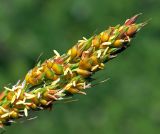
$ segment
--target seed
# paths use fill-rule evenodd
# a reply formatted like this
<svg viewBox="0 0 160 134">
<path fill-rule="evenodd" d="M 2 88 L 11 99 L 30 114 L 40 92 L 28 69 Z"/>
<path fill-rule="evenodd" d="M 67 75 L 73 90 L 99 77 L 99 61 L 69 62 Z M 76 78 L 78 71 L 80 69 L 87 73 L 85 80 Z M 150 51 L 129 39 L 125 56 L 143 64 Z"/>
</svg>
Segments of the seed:
<svg viewBox="0 0 160 134">
<path fill-rule="evenodd" d="M 36 109 L 37 108 L 36 104 L 32 103 L 30 107 L 33 109 Z"/>
<path fill-rule="evenodd" d="M 15 119 L 16 118 L 18 118 L 18 113 L 14 111 L 13 111 L 10 116 Z"/>
<path fill-rule="evenodd" d="M 42 105 L 46 105 L 47 103 L 47 101 L 43 99 L 41 99 L 40 102 Z"/>
<path fill-rule="evenodd" d="M 113 44 L 114 47 L 118 48 L 123 46 L 124 40 L 123 40 L 119 39 L 121 40 L 116 40 Z"/>
<path fill-rule="evenodd" d="M 4 112 L 1 108 L 0 111 L 0 115 L 4 114 Z"/>
<path fill-rule="evenodd" d="M 91 64 L 91 60 L 88 59 L 90 58 L 86 58 L 82 60 L 79 62 L 79 68 L 82 69 L 86 70 L 90 70 L 92 66 Z"/>
<path fill-rule="evenodd" d="M 107 32 L 103 32 L 101 36 L 101 41 L 103 42 L 107 42 L 109 38 L 109 36 Z"/>
<path fill-rule="evenodd" d="M 7 98 L 8 100 L 12 100 L 13 96 L 14 96 L 14 92 L 8 92 L 7 94 Z"/>
<path fill-rule="evenodd" d="M 39 103 L 39 99 L 36 97 L 35 97 L 31 99 L 34 104 L 38 104 Z"/>
<path fill-rule="evenodd" d="M 135 35 L 137 31 L 137 26 L 133 24 L 134 25 L 131 25 L 128 29 L 126 33 L 129 37 L 131 37 Z"/>
<path fill-rule="evenodd" d="M 73 60 L 74 56 L 75 58 L 77 54 L 77 45 L 71 48 L 71 54 L 70 55 Z"/>
<path fill-rule="evenodd" d="M 54 63 L 52 67 L 53 71 L 58 75 L 64 74 L 63 73 L 63 69 L 62 65 Z"/>
<path fill-rule="evenodd" d="M 35 78 L 30 77 L 28 81 L 29 84 L 33 85 L 37 85 L 38 83 L 37 79 Z"/>
<path fill-rule="evenodd" d="M 99 48 L 100 44 L 100 40 L 98 36 L 94 36 L 96 37 L 92 40 L 92 46 L 96 47 L 94 48 Z"/>
<path fill-rule="evenodd" d="M 84 77 L 89 77 L 92 73 L 92 72 L 78 68 L 77 71 L 77 73 L 83 76 Z"/>
<path fill-rule="evenodd" d="M 92 61 L 92 65 L 96 65 L 99 64 L 99 61 L 96 55 L 94 55 L 90 57 L 91 61 Z"/>
<path fill-rule="evenodd" d="M 45 77 L 48 79 L 53 79 L 55 74 L 52 70 L 47 67 L 44 67 Z"/>
<path fill-rule="evenodd" d="M 43 97 L 46 98 L 47 98 L 49 92 L 47 91 L 46 90 L 43 94 Z"/>
<path fill-rule="evenodd" d="M 53 63 L 51 60 L 47 60 L 46 63 L 47 63 L 47 67 L 50 68 L 52 67 Z"/>
<path fill-rule="evenodd" d="M 67 91 L 73 94 L 77 93 L 79 91 L 77 89 L 73 88 L 69 88 Z"/>
</svg>

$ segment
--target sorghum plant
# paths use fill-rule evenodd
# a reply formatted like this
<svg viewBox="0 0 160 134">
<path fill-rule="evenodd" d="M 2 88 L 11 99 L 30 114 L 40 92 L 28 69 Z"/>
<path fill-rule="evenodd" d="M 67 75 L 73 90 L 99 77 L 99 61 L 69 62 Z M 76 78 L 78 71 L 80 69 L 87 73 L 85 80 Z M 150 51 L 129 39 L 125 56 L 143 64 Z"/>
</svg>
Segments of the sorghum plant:
<svg viewBox="0 0 160 134">
<path fill-rule="evenodd" d="M 104 63 L 105 63 L 114 58 L 120 53 L 130 46 L 130 41 L 135 35 L 146 23 L 140 23 L 138 24 L 135 22 L 140 14 L 138 14 L 129 19 L 122 25 L 118 25 L 114 27 L 110 27 L 106 30 L 97 35 L 92 36 L 88 39 L 84 38 L 80 40 L 70 49 L 65 54 L 61 55 L 55 50 L 54 51 L 55 55 L 42 63 L 38 63 L 35 67 L 28 72 L 22 82 L 18 81 L 16 84 L 11 87 L 4 87 L 4 91 L 0 95 L 0 126 L 2 127 L 10 124 L 17 119 L 28 115 L 31 111 L 42 110 L 46 109 L 51 108 L 52 104 L 56 101 L 62 100 L 75 94 L 86 94 L 85 89 L 92 87 L 91 81 L 93 81 L 92 77 L 94 73 L 104 68 Z"/>
</svg>

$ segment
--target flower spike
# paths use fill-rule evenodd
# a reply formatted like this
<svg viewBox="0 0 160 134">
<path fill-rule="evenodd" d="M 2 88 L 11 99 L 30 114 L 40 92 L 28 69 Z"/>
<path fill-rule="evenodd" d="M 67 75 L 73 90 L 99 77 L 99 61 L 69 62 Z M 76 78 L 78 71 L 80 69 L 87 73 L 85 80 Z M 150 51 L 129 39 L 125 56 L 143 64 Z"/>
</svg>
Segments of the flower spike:
<svg viewBox="0 0 160 134">
<path fill-rule="evenodd" d="M 30 111 L 43 110 L 52 108 L 52 104 L 57 101 L 67 99 L 71 97 L 75 94 L 81 94 L 86 95 L 85 90 L 92 87 L 93 75 L 98 71 L 104 69 L 105 63 L 114 58 L 121 52 L 130 46 L 130 41 L 134 38 L 137 33 L 147 22 L 137 24 L 136 21 L 141 14 L 137 14 L 129 19 L 122 25 L 118 25 L 114 27 L 110 27 L 104 31 L 99 34 L 95 35 L 88 39 L 84 37 L 80 40 L 70 49 L 65 54 L 61 55 L 55 50 L 53 50 L 56 55 L 46 60 L 42 63 L 40 63 L 28 72 L 22 82 L 19 82 L 11 87 L 4 87 L 4 91 L 0 95 L 0 126 L 2 127 L 13 122 L 18 118 L 27 117 L 30 113 Z"/>
</svg>

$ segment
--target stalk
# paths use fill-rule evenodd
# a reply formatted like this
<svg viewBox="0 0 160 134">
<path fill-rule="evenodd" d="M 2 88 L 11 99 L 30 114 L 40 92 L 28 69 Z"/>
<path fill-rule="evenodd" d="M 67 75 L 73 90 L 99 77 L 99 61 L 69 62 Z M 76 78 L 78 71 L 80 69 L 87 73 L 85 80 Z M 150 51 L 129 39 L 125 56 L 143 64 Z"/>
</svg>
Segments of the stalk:
<svg viewBox="0 0 160 134">
<path fill-rule="evenodd" d="M 136 34 L 147 22 L 137 24 L 136 21 L 140 14 L 138 14 L 127 20 L 123 25 L 118 25 L 114 27 L 110 27 L 106 30 L 97 35 L 92 36 L 88 39 L 84 38 L 80 40 L 70 49 L 65 54 L 61 55 L 55 50 L 54 51 L 55 55 L 49 59 L 45 60 L 43 63 L 39 63 L 32 69 L 27 73 L 23 81 L 21 83 L 20 81 L 11 87 L 4 87 L 4 91 L 0 95 L 0 126 L 3 127 L 10 124 L 17 119 L 27 116 L 31 111 L 44 110 L 50 108 L 55 101 L 63 100 L 76 94 L 86 94 L 85 91 L 88 88 L 92 87 L 93 75 L 98 71 L 104 69 L 105 63 L 114 58 L 120 53 L 130 46 L 130 42 Z"/>
</svg>

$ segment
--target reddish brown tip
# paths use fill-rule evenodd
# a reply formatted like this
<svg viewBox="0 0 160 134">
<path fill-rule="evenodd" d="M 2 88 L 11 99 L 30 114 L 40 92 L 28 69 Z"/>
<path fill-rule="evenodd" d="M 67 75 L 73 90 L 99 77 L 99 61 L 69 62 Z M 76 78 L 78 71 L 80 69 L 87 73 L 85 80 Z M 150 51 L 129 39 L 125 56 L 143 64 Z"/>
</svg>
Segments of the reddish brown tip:
<svg viewBox="0 0 160 134">
<path fill-rule="evenodd" d="M 140 14 L 137 14 L 129 19 L 125 22 L 125 25 L 130 25 L 136 22 L 137 18 L 141 15 L 142 15 L 142 13 L 138 13 Z"/>
</svg>

